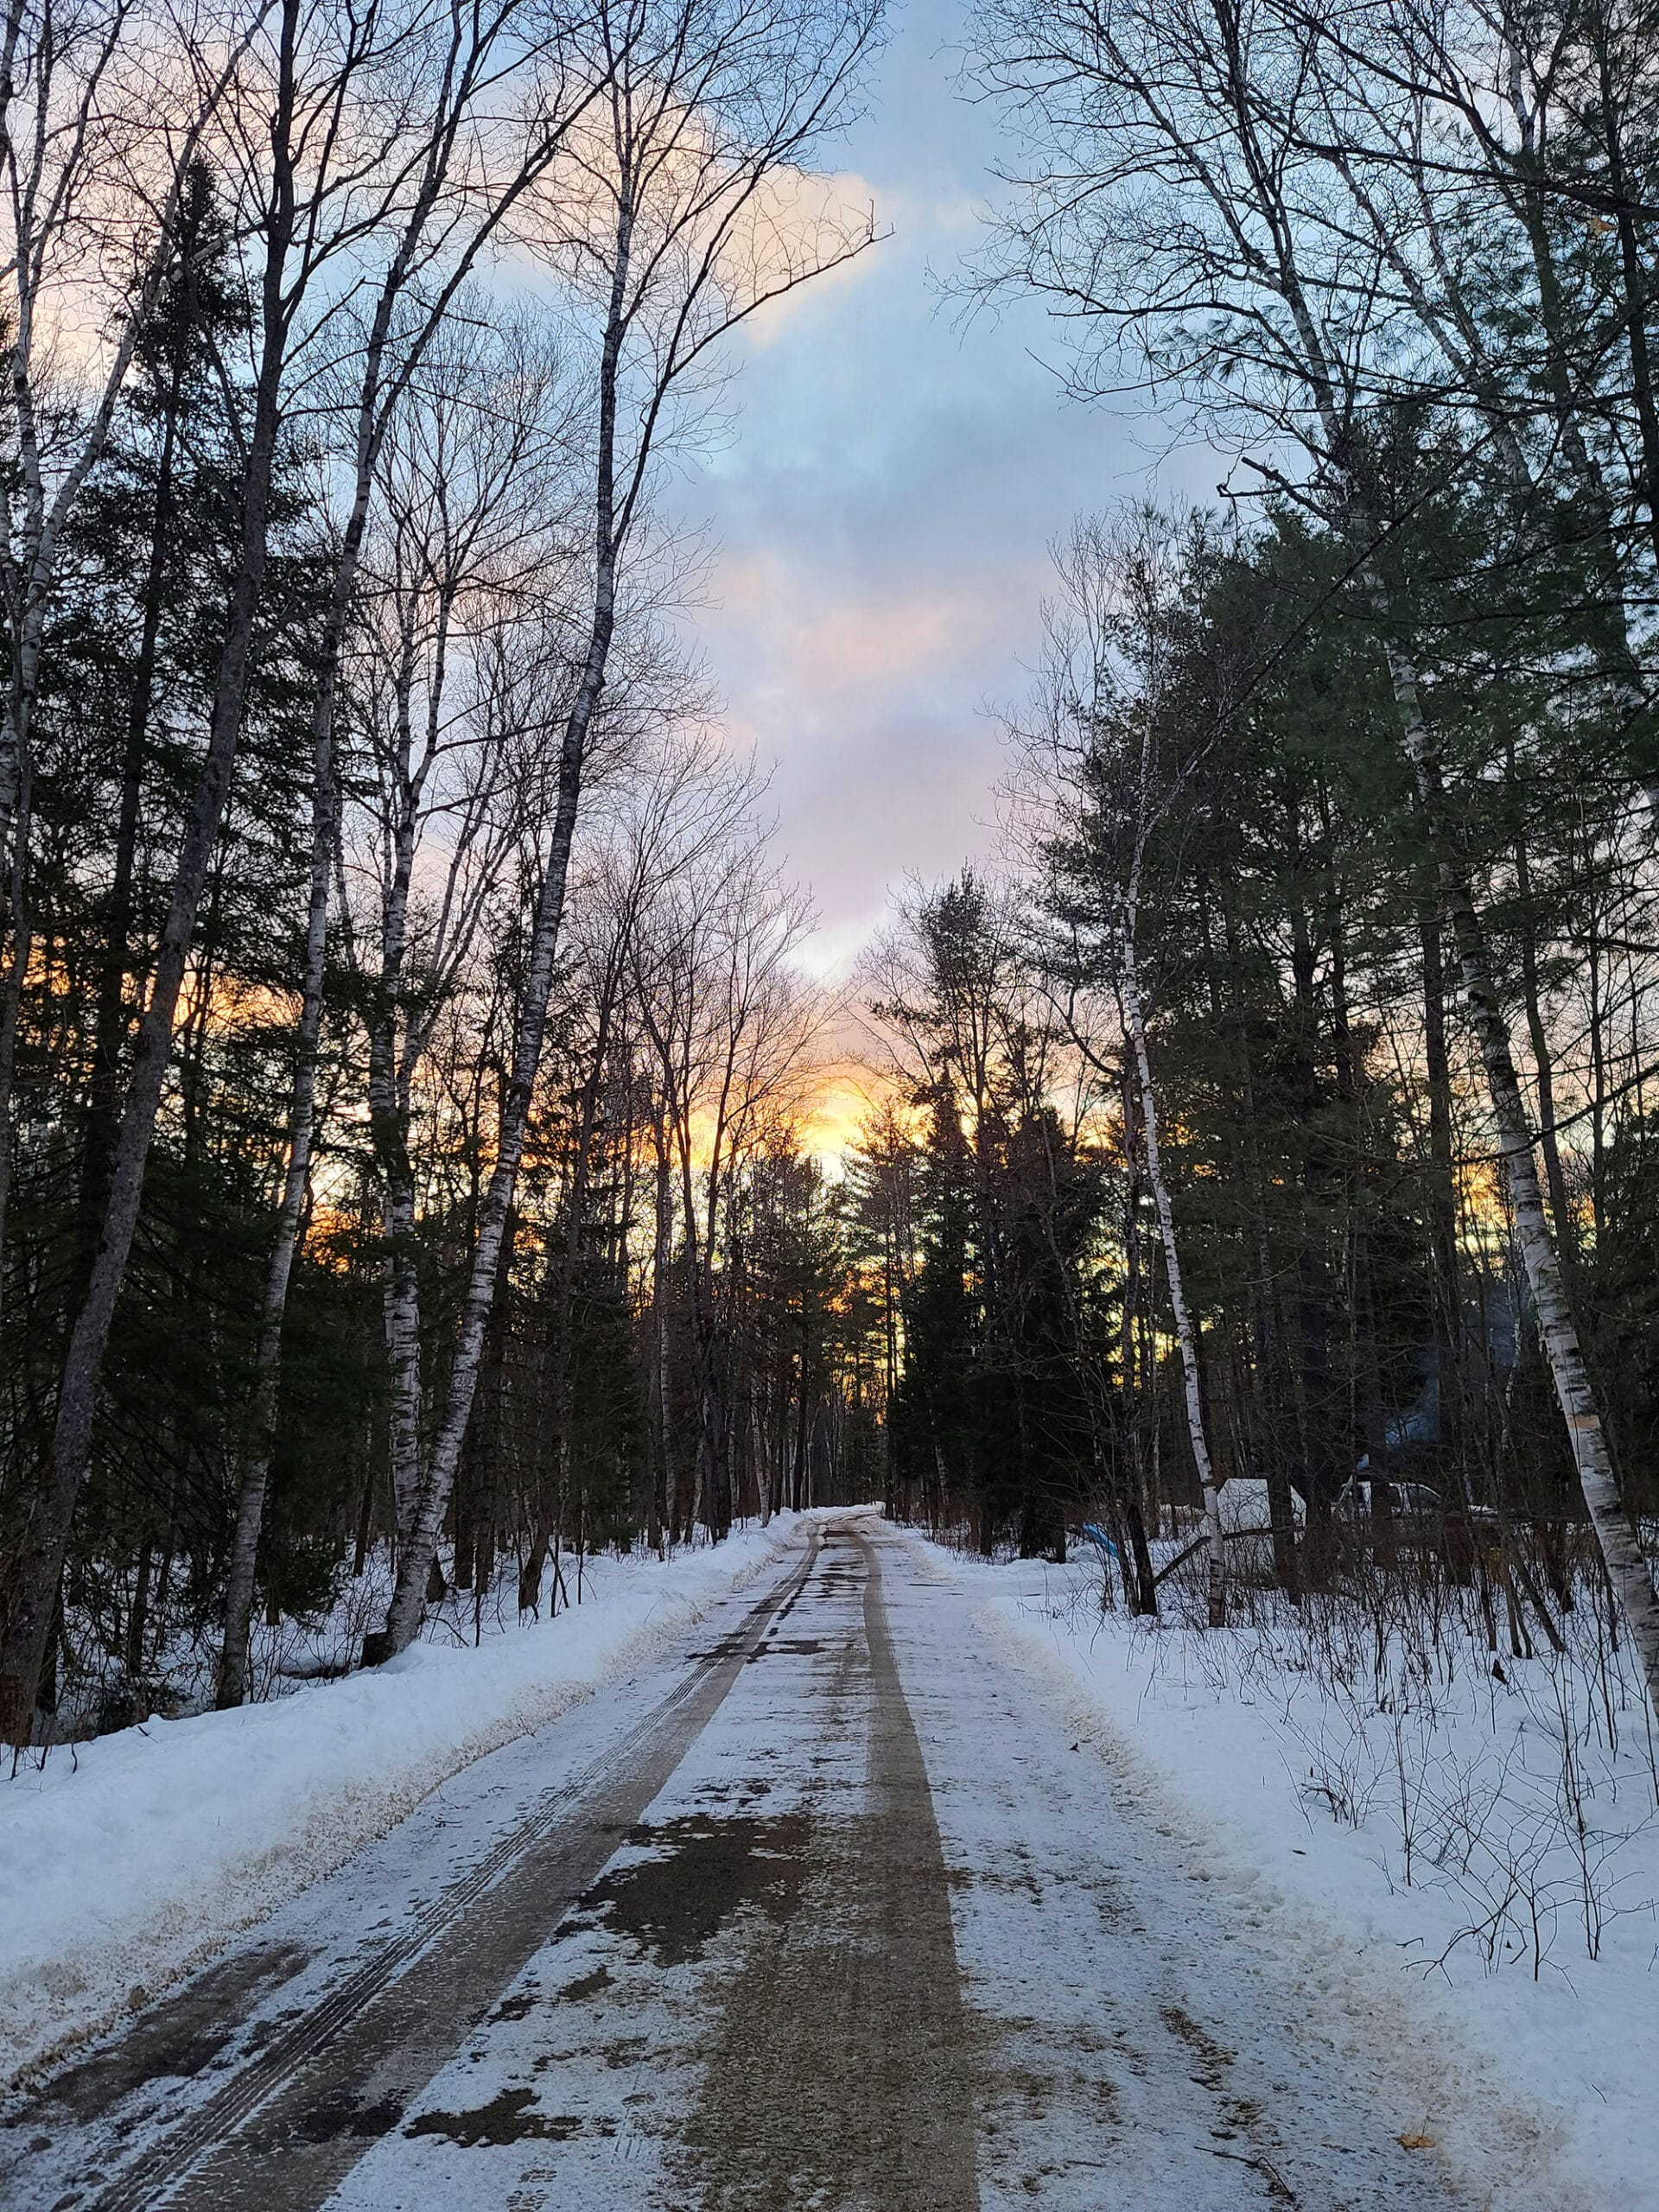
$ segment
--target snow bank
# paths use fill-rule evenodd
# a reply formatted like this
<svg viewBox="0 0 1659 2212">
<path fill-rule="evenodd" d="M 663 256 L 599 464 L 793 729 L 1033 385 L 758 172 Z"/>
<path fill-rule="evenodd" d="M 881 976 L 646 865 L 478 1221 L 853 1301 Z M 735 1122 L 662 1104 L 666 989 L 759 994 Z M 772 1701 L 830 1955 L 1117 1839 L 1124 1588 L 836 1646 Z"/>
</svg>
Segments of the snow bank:
<svg viewBox="0 0 1659 2212">
<path fill-rule="evenodd" d="M 426 1795 L 463 1766 L 549 1721 L 753 1576 L 776 1553 L 797 1516 L 671 1560 L 601 1558 L 589 1565 L 586 1602 L 556 1618 L 489 1636 L 476 1649 L 420 1642 L 383 1669 L 303 1688 L 237 1712 L 151 1722 L 54 1753 L 0 1784 L 0 2083 L 38 2066 L 202 1963 L 230 1939 L 394 1826 Z"/>
<path fill-rule="evenodd" d="M 1659 2209 L 1659 1836 L 1643 1713 L 1625 1709 L 1626 1741 L 1580 1780 L 1587 1814 L 1586 1855 L 1602 1913 L 1598 1957 L 1591 1958 L 1569 1866 L 1542 1855 L 1526 1808 L 1557 1789 L 1559 1750 L 1536 1725 L 1542 1687 L 1517 1678 L 1548 1663 L 1503 1661 L 1509 1685 L 1494 1687 L 1485 1711 L 1452 1706 L 1435 1714 L 1432 1735 L 1395 1763 L 1365 1767 L 1340 1714 L 1331 1716 L 1332 1742 L 1318 1742 L 1305 1686 L 1288 1668 L 1236 1666 L 1226 1681 L 1198 1630 L 1141 1627 L 1098 1609 L 1098 1577 L 1087 1570 L 970 1562 L 915 1537 L 936 1570 L 983 1594 L 982 1623 L 1022 1656 L 1058 1668 L 1070 1722 L 1143 1788 L 1151 1818 L 1179 1831 L 1213 1872 L 1279 1917 L 1288 1954 L 1308 1961 L 1338 2005 L 1363 2005 L 1367 1989 L 1405 2005 L 1451 2072 L 1473 2069 L 1536 2122 L 1565 2186 L 1609 2212 Z M 1547 1918 L 1535 1942 L 1512 1936 L 1492 1955 L 1471 1933 L 1496 1880 L 1479 1885 L 1447 1854 L 1418 1859 L 1407 1880 L 1402 1840 L 1461 1777 L 1476 1819 L 1493 1806 L 1494 1844 L 1523 1866 L 1530 1850 Z M 1357 1786 L 1339 1815 L 1327 1799 L 1345 1753 Z M 1400 1773 L 1416 1777 L 1422 1803 L 1399 1802 Z M 1507 1794 L 1493 1798 L 1489 1777 L 1501 1770 Z M 1526 1897 L 1516 1899 L 1510 1921 L 1529 1918 Z"/>
</svg>

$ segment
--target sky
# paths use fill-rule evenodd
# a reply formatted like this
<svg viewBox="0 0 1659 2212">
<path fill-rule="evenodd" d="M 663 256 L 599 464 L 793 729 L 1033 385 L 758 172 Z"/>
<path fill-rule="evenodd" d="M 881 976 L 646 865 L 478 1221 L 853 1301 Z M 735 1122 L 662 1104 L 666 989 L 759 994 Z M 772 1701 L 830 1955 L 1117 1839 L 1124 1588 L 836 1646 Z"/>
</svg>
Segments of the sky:
<svg viewBox="0 0 1659 2212">
<path fill-rule="evenodd" d="M 991 848 L 1002 753 L 994 710 L 1022 696 L 1039 651 L 1052 544 L 1076 515 L 1152 489 L 1159 426 L 1114 410 L 1066 403 L 1053 370 L 1059 347 L 1035 302 L 968 321 L 939 288 L 975 250 L 1001 143 L 995 117 L 956 90 L 966 16 L 956 0 L 910 0 L 896 12 L 862 117 L 835 150 L 836 164 L 865 184 L 884 238 L 857 262 L 754 323 L 741 349 L 734 435 L 687 486 L 689 512 L 709 526 L 714 556 L 694 632 L 733 742 L 771 770 L 780 845 L 796 876 L 813 889 L 822 920 L 807 958 L 822 973 L 842 972 L 880 921 L 890 890 L 911 875 L 937 880 Z M 1177 456 L 1155 480 L 1166 486 L 1193 475 Z"/>
</svg>

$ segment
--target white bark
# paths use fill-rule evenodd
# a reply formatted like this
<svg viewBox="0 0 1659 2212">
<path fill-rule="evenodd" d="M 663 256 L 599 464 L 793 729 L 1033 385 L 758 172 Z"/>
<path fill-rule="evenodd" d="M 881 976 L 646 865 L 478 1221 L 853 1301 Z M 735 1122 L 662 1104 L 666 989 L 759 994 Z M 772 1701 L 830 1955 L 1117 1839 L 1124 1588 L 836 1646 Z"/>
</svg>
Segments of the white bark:
<svg viewBox="0 0 1659 2212">
<path fill-rule="evenodd" d="M 1634 1525 L 1618 1492 L 1596 1392 L 1583 1358 L 1542 1195 L 1530 1124 L 1513 1058 L 1508 1023 L 1493 982 L 1481 923 L 1469 885 L 1452 856 L 1441 768 L 1421 703 L 1415 669 L 1402 648 L 1388 647 L 1389 672 L 1421 812 L 1428 827 L 1445 908 L 1452 928 L 1464 998 L 1482 1058 L 1528 1286 L 1587 1511 L 1639 1659 L 1650 1701 L 1659 1713 L 1659 1595 Z"/>
<path fill-rule="evenodd" d="M 661 48 L 643 59 L 633 50 L 649 15 L 601 3 L 593 33 L 605 61 L 609 118 L 571 235 L 550 243 L 550 257 L 576 266 L 604 302 L 597 367 L 591 621 L 561 750 L 556 808 L 535 909 L 498 1153 L 482 1208 L 444 1412 L 424 1469 L 412 1549 L 429 1557 L 446 1512 L 474 1399 L 502 1236 L 513 1198 L 543 1041 L 588 742 L 608 677 L 624 550 L 645 503 L 657 440 L 675 431 L 674 401 L 709 365 L 708 356 L 758 307 L 861 250 L 870 229 L 808 225 L 810 244 L 803 252 L 774 225 L 758 259 L 745 230 L 771 177 L 798 171 L 815 141 L 839 120 L 853 71 L 875 29 L 874 12 L 793 10 L 770 23 L 779 48 L 768 46 L 766 14 L 734 18 L 694 4 L 671 10 Z M 371 1641 L 365 1656 L 381 1658 L 406 1647 L 419 1626 L 423 1583 L 404 1559 L 384 1633 Z"/>
<path fill-rule="evenodd" d="M 1225 1618 L 1224 1547 L 1217 1484 L 1205 1425 L 1198 1344 L 1186 1298 L 1172 1203 L 1161 1162 L 1157 1099 L 1150 1070 L 1135 944 L 1137 903 L 1132 895 L 1125 903 L 1125 918 L 1117 955 L 1125 1034 L 1134 1056 L 1146 1157 L 1145 1164 L 1159 1218 L 1166 1276 L 1182 1369 L 1185 1410 L 1190 1444 L 1201 1484 L 1207 1534 L 1208 1621 L 1211 1627 L 1223 1626 Z"/>
</svg>

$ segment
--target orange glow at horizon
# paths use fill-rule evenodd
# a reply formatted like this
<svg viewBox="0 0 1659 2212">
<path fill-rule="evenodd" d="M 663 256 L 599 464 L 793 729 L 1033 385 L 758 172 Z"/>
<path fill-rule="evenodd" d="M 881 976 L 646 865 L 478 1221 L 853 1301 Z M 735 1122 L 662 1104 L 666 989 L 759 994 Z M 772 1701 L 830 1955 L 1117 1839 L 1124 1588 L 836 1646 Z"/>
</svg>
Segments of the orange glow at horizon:
<svg viewBox="0 0 1659 2212">
<path fill-rule="evenodd" d="M 858 1141 L 868 1121 L 897 1093 L 893 1080 L 877 1070 L 842 1063 L 823 1070 L 821 1079 L 804 1103 L 798 1135 L 802 1150 L 824 1163 L 838 1162 Z"/>
</svg>

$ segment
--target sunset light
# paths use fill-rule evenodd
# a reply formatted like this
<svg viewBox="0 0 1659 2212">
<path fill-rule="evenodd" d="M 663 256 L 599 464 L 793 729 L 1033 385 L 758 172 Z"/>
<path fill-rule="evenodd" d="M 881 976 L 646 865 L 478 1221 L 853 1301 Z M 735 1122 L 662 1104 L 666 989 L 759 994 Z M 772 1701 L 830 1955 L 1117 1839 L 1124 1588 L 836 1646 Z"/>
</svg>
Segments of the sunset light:
<svg viewBox="0 0 1659 2212">
<path fill-rule="evenodd" d="M 0 2208 L 63 2212 L 1659 2212 L 1659 0 L 4 0 L 0 72 Z"/>
</svg>

